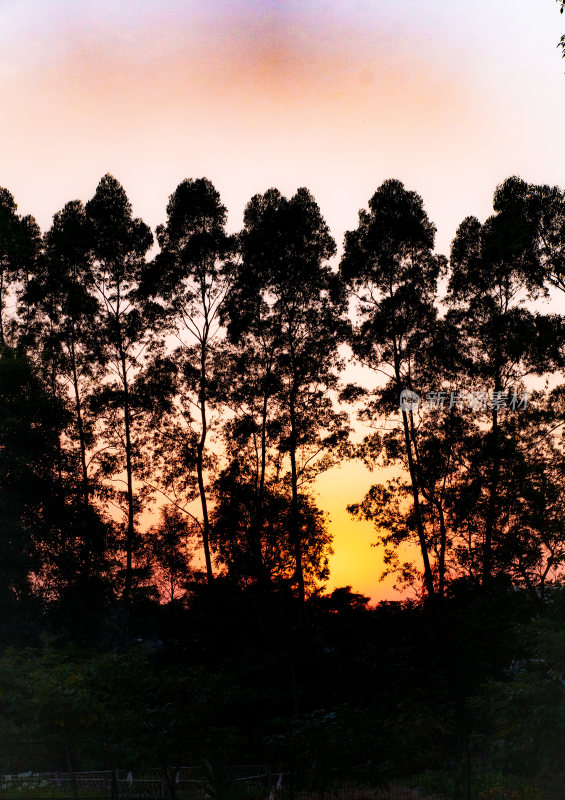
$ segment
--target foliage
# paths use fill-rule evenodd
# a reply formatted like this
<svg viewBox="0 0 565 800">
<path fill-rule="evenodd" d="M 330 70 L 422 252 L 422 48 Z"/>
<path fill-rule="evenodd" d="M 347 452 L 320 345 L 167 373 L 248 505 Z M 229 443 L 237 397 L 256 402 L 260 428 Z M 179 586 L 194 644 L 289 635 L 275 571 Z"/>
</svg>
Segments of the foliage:
<svg viewBox="0 0 565 800">
<path fill-rule="evenodd" d="M 306 188 L 287 199 L 275 188 L 250 199 L 239 235 L 226 234 L 226 210 L 208 179 L 182 181 L 169 200 L 166 224 L 157 229 L 158 252 L 149 256 L 153 233 L 133 213 L 123 187 L 107 174 L 88 203 L 66 204 L 42 239 L 32 218 L 21 218 L 10 192 L 0 191 L 0 771 L 177 765 L 208 760 L 210 794 L 234 797 L 234 788 L 220 765 L 250 759 L 290 773 L 321 792 L 338 773 L 380 786 L 392 778 L 418 775 L 422 783 L 464 796 L 472 770 L 484 776 L 472 788 L 493 797 L 562 779 L 565 650 L 563 425 L 564 319 L 533 306 L 564 290 L 565 204 L 563 190 L 510 178 L 495 190 L 492 215 L 484 222 L 467 216 L 456 233 L 449 262 L 433 251 L 435 230 L 418 195 L 393 179 L 379 186 L 346 239 L 339 271 L 331 263 L 336 247 L 319 208 Z M 327 517 L 314 496 L 316 476 L 352 454 L 377 473 L 365 498 L 351 497 L 350 512 L 374 523 L 387 570 L 416 590 L 415 599 L 371 605 L 347 586 L 326 594 L 332 538 Z M 346 346 L 374 375 L 366 386 L 341 385 Z M 464 392 L 501 399 L 467 407 L 456 398 Z M 508 397 L 538 386 L 520 409 L 509 407 Z M 418 394 L 421 402 L 398 408 L 402 390 Z M 348 407 L 358 414 L 352 447 Z"/>
</svg>

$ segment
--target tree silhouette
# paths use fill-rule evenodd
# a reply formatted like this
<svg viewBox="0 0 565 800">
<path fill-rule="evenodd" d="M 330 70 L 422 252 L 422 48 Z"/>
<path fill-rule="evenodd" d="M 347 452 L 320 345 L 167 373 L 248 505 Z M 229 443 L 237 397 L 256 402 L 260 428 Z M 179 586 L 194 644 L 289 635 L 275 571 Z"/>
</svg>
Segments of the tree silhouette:
<svg viewBox="0 0 565 800">
<path fill-rule="evenodd" d="M 290 466 L 291 513 L 290 526 L 295 562 L 295 577 L 300 604 L 304 602 L 303 544 L 300 528 L 300 487 L 332 463 L 331 452 L 337 450 L 347 436 L 345 415 L 334 411 L 331 393 L 338 385 L 336 372 L 339 366 L 338 347 L 343 339 L 342 316 L 345 310 L 345 298 L 338 277 L 326 263 L 335 251 L 335 245 L 317 206 L 307 189 L 300 189 L 289 201 L 273 188 L 262 195 L 254 196 L 245 209 L 243 230 L 240 235 L 241 261 L 234 280 L 234 290 L 228 302 L 229 329 L 232 340 L 238 335 L 259 355 L 259 379 L 254 402 L 259 401 L 260 456 L 257 470 L 259 514 L 254 523 L 257 532 L 262 523 L 265 482 L 267 421 L 269 413 L 276 403 L 275 415 L 280 426 L 278 448 L 288 459 Z"/>
<path fill-rule="evenodd" d="M 216 489 L 216 503 L 213 515 L 213 542 L 219 561 L 227 567 L 228 576 L 244 587 L 255 584 L 272 588 L 294 582 L 296 571 L 295 549 L 292 533 L 292 500 L 284 486 L 268 484 L 263 488 L 261 529 L 256 526 L 256 515 L 257 486 L 255 481 L 246 482 L 246 473 L 238 475 L 235 471 L 237 462 L 232 462 L 231 470 L 226 470 L 219 478 Z M 310 594 L 316 590 L 320 581 L 325 581 L 329 576 L 328 558 L 332 553 L 331 545 L 332 537 L 328 530 L 325 515 L 316 505 L 311 497 L 301 493 L 299 497 L 299 530 L 302 547 L 302 562 L 305 590 Z"/>
<path fill-rule="evenodd" d="M 13 598 L 27 599 L 33 595 L 36 581 L 42 570 L 42 558 L 59 534 L 64 521 L 59 518 L 60 507 L 57 480 L 57 454 L 59 433 L 66 423 L 65 408 L 50 395 L 29 358 L 24 353 L 5 347 L 0 350 L 0 520 L 2 588 L 2 606 L 10 606 Z"/>
<path fill-rule="evenodd" d="M 525 270 L 519 244 L 516 218 L 511 214 L 499 212 L 491 217 L 482 225 L 474 218 L 468 218 L 460 225 L 452 246 L 448 301 L 453 309 L 451 313 L 463 332 L 468 356 L 466 367 L 472 389 L 482 397 L 486 395 L 496 401 L 483 404 L 484 414 L 476 413 L 476 419 L 488 417 L 489 430 L 483 439 L 484 447 L 481 457 L 488 471 L 488 476 L 481 469 L 482 483 L 475 501 L 475 509 L 480 508 L 484 518 L 482 558 L 482 583 L 488 587 L 493 569 L 493 549 L 496 544 L 500 486 L 502 463 L 507 446 L 499 417 L 504 414 L 503 405 L 495 398 L 508 402 L 528 373 L 537 371 L 530 357 L 537 332 L 534 316 L 525 308 L 524 299 L 536 292 L 530 278 Z"/>
<path fill-rule="evenodd" d="M 95 333 L 99 319 L 99 302 L 93 294 L 93 283 L 90 227 L 81 202 L 73 201 L 55 215 L 51 229 L 45 235 L 43 248 L 22 297 L 32 309 L 34 347 L 41 356 L 38 363 L 43 365 L 54 403 L 58 402 L 68 411 L 68 423 L 59 431 L 57 449 L 58 496 L 61 531 L 58 547 L 54 546 L 49 558 L 45 555 L 45 569 L 42 580 L 69 610 L 75 606 L 70 596 L 83 597 L 82 607 L 84 614 L 89 604 L 94 617 L 99 610 L 94 600 L 102 601 L 107 595 L 112 546 L 111 526 L 103 521 L 98 503 L 102 488 L 94 473 L 93 463 L 97 421 L 90 405 L 97 381 L 102 378 L 103 360 Z M 51 574 L 48 578 L 47 563 L 51 561 Z M 84 618 L 81 626 L 86 629 Z"/>
<path fill-rule="evenodd" d="M 136 543 L 135 520 L 137 508 L 134 493 L 134 475 L 136 463 L 136 451 L 133 428 L 135 411 L 132 394 L 132 387 L 140 355 L 148 344 L 148 321 L 137 295 L 139 283 L 146 267 L 145 256 L 153 241 L 150 229 L 141 220 L 132 218 L 132 209 L 124 190 L 115 178 L 106 174 L 99 183 L 94 196 L 86 205 L 85 210 L 90 228 L 93 259 L 92 270 L 93 286 L 101 307 L 100 318 L 99 339 L 104 358 L 109 368 L 108 376 L 97 392 L 97 407 L 106 411 L 105 437 L 107 442 L 120 456 L 117 467 L 126 471 L 126 561 L 124 595 L 125 606 L 129 606 L 132 584 L 132 555 Z"/>
<path fill-rule="evenodd" d="M 74 415 L 75 432 L 73 438 L 78 442 L 82 503 L 88 508 L 91 491 L 88 458 L 94 439 L 94 421 L 89 413 L 87 400 L 93 389 L 93 382 L 97 376 L 97 341 L 94 335 L 100 312 L 99 300 L 93 294 L 94 286 L 92 268 L 90 227 L 82 204 L 78 200 L 68 204 L 54 216 L 53 225 L 44 238 L 44 251 L 27 291 L 28 299 L 43 313 L 45 321 L 43 339 L 57 379 L 62 380 L 62 392 L 71 396 Z"/>
<path fill-rule="evenodd" d="M 0 347 L 7 343 L 7 334 L 3 314 L 7 297 L 10 289 L 19 286 L 20 290 L 26 285 L 28 277 L 33 271 L 39 248 L 40 231 L 35 221 L 31 216 L 22 217 L 17 214 L 17 207 L 12 195 L 6 189 L 0 188 Z M 15 340 L 10 343 L 15 344 Z"/>
<path fill-rule="evenodd" d="M 421 199 L 416 193 L 407 191 L 399 181 L 389 180 L 381 186 L 369 201 L 369 211 L 360 210 L 358 229 L 346 233 L 344 253 L 340 267 L 343 282 L 357 299 L 357 312 L 360 321 L 350 337 L 351 348 L 361 362 L 378 371 L 385 370 L 388 380 L 384 387 L 375 392 L 375 402 L 367 407 L 366 415 L 371 416 L 375 413 L 397 411 L 401 391 L 415 391 L 414 374 L 421 356 L 430 344 L 437 314 L 434 305 L 438 277 L 444 266 L 444 259 L 433 254 L 435 228 L 427 218 Z M 401 406 L 400 417 L 403 435 L 403 454 L 409 475 L 413 508 L 413 521 L 423 562 L 426 592 L 431 599 L 435 593 L 434 582 L 421 505 L 421 490 L 412 437 L 413 419 L 411 408 Z"/>
<path fill-rule="evenodd" d="M 161 299 L 165 329 L 173 333 L 181 343 L 174 354 L 179 378 L 176 408 L 168 434 L 172 446 L 163 450 L 168 466 L 163 462 L 164 476 L 169 485 L 179 484 L 179 469 L 172 465 L 169 454 L 177 447 L 177 460 L 181 473 L 180 480 L 188 490 L 191 498 L 189 475 L 196 469 L 197 493 L 200 501 L 202 516 L 201 532 L 208 582 L 213 580 L 210 546 L 210 526 L 206 480 L 206 472 L 210 456 L 206 450 L 210 423 L 209 412 L 214 400 L 213 374 L 216 342 L 219 326 L 219 310 L 226 291 L 225 264 L 233 251 L 233 241 L 225 234 L 226 208 L 221 204 L 219 195 L 208 179 L 184 180 L 169 198 L 167 224 L 157 229 L 157 237 L 161 250 L 144 279 L 142 290 L 146 295 Z"/>
</svg>

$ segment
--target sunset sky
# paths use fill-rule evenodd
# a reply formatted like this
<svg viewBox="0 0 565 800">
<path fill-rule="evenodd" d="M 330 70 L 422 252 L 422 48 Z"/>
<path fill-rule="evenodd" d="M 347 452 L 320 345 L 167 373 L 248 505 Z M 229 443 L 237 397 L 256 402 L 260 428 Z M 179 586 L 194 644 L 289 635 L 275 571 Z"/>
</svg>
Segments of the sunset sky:
<svg viewBox="0 0 565 800">
<path fill-rule="evenodd" d="M 287 195 L 306 185 L 316 198 L 340 248 L 345 230 L 356 225 L 358 211 L 385 178 L 398 178 L 420 194 L 438 230 L 437 250 L 447 253 L 458 223 L 467 215 L 488 216 L 495 185 L 514 173 L 529 181 L 565 185 L 565 62 L 556 46 L 565 25 L 554 0 L 301 0 L 209 0 L 97 0 L 1 0 L 0 5 L 0 185 L 12 191 L 21 213 L 32 213 L 45 231 L 54 213 L 72 198 L 90 199 L 101 176 L 109 171 L 124 185 L 136 213 L 153 227 L 164 221 L 167 198 L 183 178 L 207 176 L 215 185 L 229 211 L 229 230 L 240 228 L 244 206 L 251 196 L 274 185 Z M 348 584 L 374 598 L 395 597 L 388 583 L 379 584 L 380 553 L 371 547 L 372 527 L 349 520 L 344 506 L 361 498 L 373 477 L 358 463 L 328 472 L 318 483 L 320 505 L 330 512 L 335 539 L 331 586 Z"/>
</svg>

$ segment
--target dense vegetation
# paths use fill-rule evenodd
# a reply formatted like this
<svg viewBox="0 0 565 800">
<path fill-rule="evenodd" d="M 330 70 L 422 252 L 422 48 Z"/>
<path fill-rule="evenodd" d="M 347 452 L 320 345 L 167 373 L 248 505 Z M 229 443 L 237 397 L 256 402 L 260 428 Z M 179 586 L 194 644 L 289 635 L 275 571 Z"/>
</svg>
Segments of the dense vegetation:
<svg viewBox="0 0 565 800">
<path fill-rule="evenodd" d="M 565 588 L 565 498 L 563 449 L 565 344 L 564 318 L 546 309 L 565 289 L 565 194 L 559 189 L 510 178 L 495 191 L 493 215 L 483 224 L 470 216 L 460 224 L 448 260 L 434 251 L 435 230 L 418 195 L 391 179 L 378 188 L 345 240 L 339 266 L 334 241 L 311 194 L 302 188 L 289 200 L 274 189 L 250 199 L 239 235 L 226 233 L 226 210 L 209 180 L 184 180 L 169 199 L 166 222 L 153 233 L 133 212 L 122 186 L 106 174 L 89 203 L 68 202 L 43 237 L 33 219 L 20 216 L 10 192 L 0 189 L 0 707 L 1 771 L 193 762 L 197 758 L 266 762 L 321 773 L 331 769 L 381 779 L 444 769 L 463 785 L 471 762 L 518 776 L 547 777 L 562 769 L 559 755 L 565 741 Z M 348 587 L 324 594 L 332 536 L 311 488 L 320 473 L 347 458 L 360 458 L 379 475 L 395 475 L 350 502 L 351 514 L 375 522 L 375 541 L 384 546 L 385 568 L 414 599 L 372 607 Z M 348 382 L 348 361 L 365 366 L 366 387 Z"/>
</svg>

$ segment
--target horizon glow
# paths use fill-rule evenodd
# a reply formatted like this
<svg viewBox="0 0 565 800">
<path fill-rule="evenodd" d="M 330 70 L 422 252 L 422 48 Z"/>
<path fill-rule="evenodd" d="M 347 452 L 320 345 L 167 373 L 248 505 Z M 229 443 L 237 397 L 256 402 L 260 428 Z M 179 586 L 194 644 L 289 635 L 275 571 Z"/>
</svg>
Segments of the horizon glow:
<svg viewBox="0 0 565 800">
<path fill-rule="evenodd" d="M 556 45 L 565 25 L 554 0 L 519 0 L 512 4 L 482 0 L 430 0 L 425 4 L 402 0 L 235 1 L 123 0 L 118 4 L 103 0 L 95 5 L 82 0 L 5 0 L 0 9 L 0 100 L 4 111 L 0 133 L 0 185 L 12 191 L 21 213 L 34 215 L 44 231 L 66 201 L 91 198 L 101 176 L 109 171 L 124 185 L 136 213 L 153 227 L 164 221 L 167 198 L 184 178 L 206 176 L 214 183 L 229 211 L 229 230 L 241 227 L 243 210 L 251 196 L 274 185 L 288 196 L 304 185 L 312 191 L 340 248 L 345 230 L 357 226 L 357 214 L 385 178 L 398 178 L 421 195 L 431 220 L 438 226 L 437 249 L 447 255 L 458 224 L 468 215 L 489 216 L 494 187 L 512 173 L 539 183 L 565 184 L 565 164 L 560 154 L 565 118 L 565 64 Z M 330 587 L 347 584 L 375 599 L 392 596 L 389 583 L 378 584 L 380 554 L 369 546 L 375 535 L 370 524 L 348 520 L 344 504 L 358 501 L 374 479 L 360 464 L 345 464 L 321 477 L 317 485 L 320 505 L 331 512 L 335 540 Z"/>
</svg>

